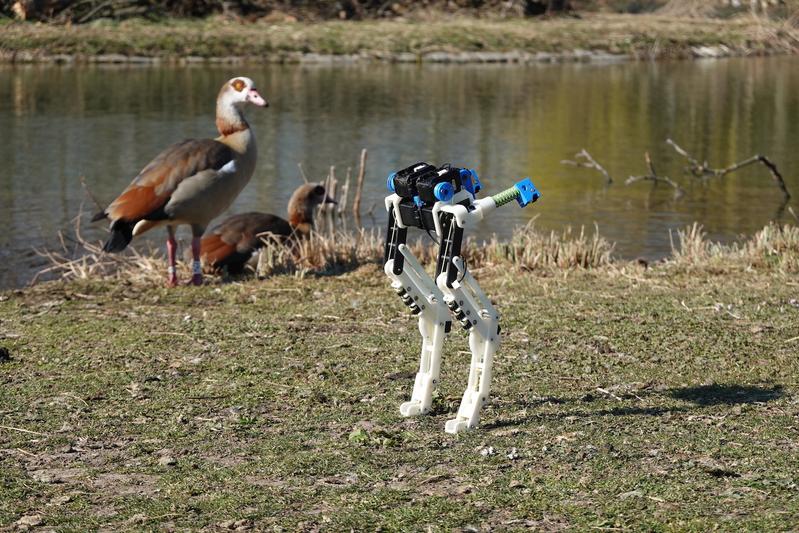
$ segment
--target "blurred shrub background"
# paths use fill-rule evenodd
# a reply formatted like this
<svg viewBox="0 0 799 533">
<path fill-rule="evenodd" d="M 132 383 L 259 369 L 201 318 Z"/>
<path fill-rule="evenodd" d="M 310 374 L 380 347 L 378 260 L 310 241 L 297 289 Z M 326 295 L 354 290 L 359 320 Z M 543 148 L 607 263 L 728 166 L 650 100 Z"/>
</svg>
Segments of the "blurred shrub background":
<svg viewBox="0 0 799 533">
<path fill-rule="evenodd" d="M 119 20 L 136 17 L 159 19 L 170 17 L 192 18 L 220 15 L 251 21 L 266 16 L 280 21 L 291 20 L 367 19 L 421 16 L 431 13 L 447 13 L 481 17 L 522 17 L 560 15 L 578 16 L 582 13 L 599 12 L 641 14 L 652 13 L 686 16 L 725 17 L 754 12 L 761 16 L 784 18 L 795 16 L 799 8 L 799 0 L 393 0 L 116 0 L 0 0 L 0 14 L 10 18 L 61 23 L 84 23 L 99 19 Z"/>
</svg>

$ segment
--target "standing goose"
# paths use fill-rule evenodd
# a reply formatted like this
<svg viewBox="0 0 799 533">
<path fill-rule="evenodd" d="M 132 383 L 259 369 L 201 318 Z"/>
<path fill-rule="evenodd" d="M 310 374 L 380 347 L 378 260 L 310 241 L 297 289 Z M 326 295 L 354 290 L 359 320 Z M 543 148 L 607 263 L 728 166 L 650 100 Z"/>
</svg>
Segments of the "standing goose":
<svg viewBox="0 0 799 533">
<path fill-rule="evenodd" d="M 215 139 L 191 139 L 176 144 L 163 151 L 144 168 L 124 191 L 103 211 L 94 216 L 92 221 L 108 218 L 111 222 L 111 234 L 103 249 L 107 252 L 119 252 L 126 248 L 132 239 L 154 227 L 165 225 L 168 233 L 167 241 L 169 286 L 177 286 L 175 225 L 190 224 L 192 229 L 193 285 L 202 285 L 200 262 L 200 239 L 209 222 L 229 207 L 251 178 L 256 164 L 257 150 L 255 138 L 242 113 L 247 102 L 263 108 L 268 105 L 256 89 L 252 80 L 245 77 L 237 77 L 227 81 L 218 94 L 216 106 L 216 125 L 220 135 Z"/>
<path fill-rule="evenodd" d="M 230 274 L 242 273 L 246 263 L 257 250 L 263 246 L 263 242 L 259 235 L 270 234 L 280 242 L 286 242 L 292 235 L 296 237 L 307 237 L 313 227 L 313 218 L 316 207 L 323 203 L 336 203 L 326 193 L 324 186 L 313 184 L 305 184 L 296 189 L 289 201 L 288 208 L 289 221 L 275 215 L 256 212 L 250 212 L 231 216 L 212 229 L 209 235 L 201 240 L 201 256 L 205 263 L 218 271 L 226 267 Z"/>
</svg>

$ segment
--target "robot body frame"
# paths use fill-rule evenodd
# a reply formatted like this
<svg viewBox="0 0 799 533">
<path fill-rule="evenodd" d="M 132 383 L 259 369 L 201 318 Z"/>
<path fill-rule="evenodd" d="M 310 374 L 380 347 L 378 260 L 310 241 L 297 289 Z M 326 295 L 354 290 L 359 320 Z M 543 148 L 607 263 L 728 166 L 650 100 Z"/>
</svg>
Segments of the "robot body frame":
<svg viewBox="0 0 799 533">
<path fill-rule="evenodd" d="M 456 416 L 445 423 L 445 432 L 454 434 L 478 426 L 482 409 L 489 399 L 494 356 L 500 345 L 499 314 L 467 268 L 461 254 L 464 230 L 472 227 L 498 207 L 516 199 L 522 207 L 537 200 L 540 195 L 528 178 L 497 195 L 476 199 L 481 186 L 476 173 L 472 170 L 444 166 L 437 168 L 426 163 L 417 163 L 398 172 L 390 174 L 387 181 L 391 194 L 384 199 L 389 218 L 384 260 L 384 271 L 391 280 L 391 285 L 412 313 L 419 316 L 418 328 L 422 338 L 419 369 L 415 377 L 411 399 L 400 406 L 401 416 L 417 416 L 430 411 L 434 391 L 439 382 L 443 343 L 454 321 L 468 331 L 471 359 L 467 384 Z M 440 243 L 435 277 L 431 278 L 406 244 L 408 227 L 417 227 L 436 234 Z"/>
</svg>

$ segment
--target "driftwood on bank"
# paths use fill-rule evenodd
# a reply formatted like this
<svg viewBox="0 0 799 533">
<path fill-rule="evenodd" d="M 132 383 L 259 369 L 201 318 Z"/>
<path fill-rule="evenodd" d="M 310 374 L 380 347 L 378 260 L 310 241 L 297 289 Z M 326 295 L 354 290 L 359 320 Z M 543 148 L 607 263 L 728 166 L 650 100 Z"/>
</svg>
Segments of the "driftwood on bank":
<svg viewBox="0 0 799 533">
<path fill-rule="evenodd" d="M 750 165 L 757 163 L 763 164 L 769 171 L 773 180 L 781 190 L 786 200 L 790 199 L 791 195 L 787 188 L 783 177 L 776 165 L 769 159 L 765 156 L 758 154 L 724 168 L 711 168 L 706 161 L 701 163 L 673 141 L 672 139 L 667 139 L 666 143 L 673 147 L 675 151 L 687 159 L 690 165 L 685 169 L 696 177 L 701 179 L 720 178 L 728 174 Z"/>
</svg>

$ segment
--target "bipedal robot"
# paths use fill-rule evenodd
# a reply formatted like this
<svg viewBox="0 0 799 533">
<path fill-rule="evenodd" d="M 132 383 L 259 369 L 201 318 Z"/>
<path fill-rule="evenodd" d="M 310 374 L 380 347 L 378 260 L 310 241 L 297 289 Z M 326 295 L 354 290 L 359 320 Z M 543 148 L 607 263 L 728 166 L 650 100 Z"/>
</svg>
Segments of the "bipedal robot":
<svg viewBox="0 0 799 533">
<path fill-rule="evenodd" d="M 411 399 L 400 406 L 402 416 L 414 416 L 428 412 L 432 402 L 432 394 L 438 382 L 444 336 L 451 331 L 452 317 L 469 333 L 469 346 L 472 355 L 468 381 L 456 418 L 447 421 L 445 429 L 450 434 L 477 426 L 482 406 L 486 403 L 490 390 L 493 356 L 500 344 L 499 314 L 469 272 L 460 254 L 464 230 L 472 227 L 496 208 L 515 200 L 523 207 L 537 200 L 541 196 L 529 179 L 524 179 L 508 189 L 491 197 L 475 199 L 481 187 L 476 171 L 446 166 L 438 167 L 421 162 L 387 176 L 387 187 L 393 193 L 385 198 L 388 215 L 388 228 L 385 249 L 385 272 L 392 280 L 391 285 L 414 315 L 419 315 L 419 328 L 422 338 L 421 359 Z M 436 234 L 439 244 L 435 280 L 431 279 L 406 244 L 407 227 L 416 227 Z"/>
</svg>

